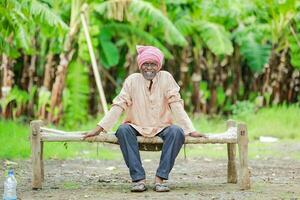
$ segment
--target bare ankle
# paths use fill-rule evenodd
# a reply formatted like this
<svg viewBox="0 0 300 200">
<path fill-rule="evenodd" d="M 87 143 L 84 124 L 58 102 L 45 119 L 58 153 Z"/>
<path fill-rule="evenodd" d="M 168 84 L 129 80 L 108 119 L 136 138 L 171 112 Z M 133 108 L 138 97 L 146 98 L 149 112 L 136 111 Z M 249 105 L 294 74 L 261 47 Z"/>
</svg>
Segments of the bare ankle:
<svg viewBox="0 0 300 200">
<path fill-rule="evenodd" d="M 147 181 L 144 179 L 137 181 L 138 183 L 142 182 L 145 183 Z"/>
<path fill-rule="evenodd" d="M 155 183 L 163 183 L 163 179 L 157 176 L 155 178 Z"/>
</svg>

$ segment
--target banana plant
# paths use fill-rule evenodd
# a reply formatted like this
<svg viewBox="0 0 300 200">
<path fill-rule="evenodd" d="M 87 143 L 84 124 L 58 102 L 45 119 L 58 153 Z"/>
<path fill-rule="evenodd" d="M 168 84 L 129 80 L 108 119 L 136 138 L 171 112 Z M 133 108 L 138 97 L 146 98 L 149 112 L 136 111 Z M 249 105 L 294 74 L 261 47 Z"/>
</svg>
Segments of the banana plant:
<svg viewBox="0 0 300 200">
<path fill-rule="evenodd" d="M 35 43 L 35 39 L 31 36 L 35 36 L 38 31 L 43 30 L 47 27 L 52 29 L 57 32 L 62 32 L 68 28 L 62 20 L 49 6 L 49 4 L 35 0 L 32 1 L 26 0 L 13 1 L 0 1 L 0 10 L 2 14 L 0 21 L 1 30 L 0 31 L 0 52 L 3 59 L 2 68 L 4 72 L 3 81 L 3 88 L 8 91 L 13 87 L 13 82 L 14 72 L 13 65 L 16 61 L 13 61 L 23 54 L 32 56 L 32 63 L 30 75 L 29 88 L 30 91 L 34 91 L 32 87 L 33 82 L 32 81 L 35 68 L 36 55 L 37 53 Z M 2 96 L 2 98 L 9 98 L 9 91 Z"/>
<path fill-rule="evenodd" d="M 171 54 L 168 50 L 163 42 L 173 45 L 185 46 L 187 42 L 184 37 L 168 17 L 158 8 L 149 2 L 133 0 L 128 0 L 126 1 L 108 1 L 95 5 L 95 11 L 103 17 L 108 23 L 103 26 L 104 30 L 100 30 L 101 33 L 99 38 L 101 61 L 104 66 L 108 66 L 107 61 L 112 60 L 116 63 L 116 60 L 112 59 L 111 55 L 117 55 L 117 47 L 112 43 L 112 38 L 117 36 L 121 39 L 118 44 L 123 46 L 125 42 L 128 49 L 125 66 L 128 66 L 130 74 L 136 70 L 135 58 L 134 58 L 136 53 L 135 46 L 138 44 L 151 44 L 159 47 L 165 54 L 167 58 L 172 58 Z M 105 53 L 109 50 L 112 54 Z M 122 24 L 117 21 L 123 22 Z"/>
</svg>

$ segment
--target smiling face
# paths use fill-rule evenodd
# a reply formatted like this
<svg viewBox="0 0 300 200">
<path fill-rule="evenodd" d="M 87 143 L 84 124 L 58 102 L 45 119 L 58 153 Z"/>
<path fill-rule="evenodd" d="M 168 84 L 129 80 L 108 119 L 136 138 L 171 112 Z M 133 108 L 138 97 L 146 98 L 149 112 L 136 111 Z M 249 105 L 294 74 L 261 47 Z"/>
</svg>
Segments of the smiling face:
<svg viewBox="0 0 300 200">
<path fill-rule="evenodd" d="M 145 79 L 150 81 L 151 80 L 155 77 L 157 73 L 157 69 L 158 67 L 157 63 L 153 62 L 146 62 L 141 66 L 140 70 L 142 74 Z"/>
</svg>

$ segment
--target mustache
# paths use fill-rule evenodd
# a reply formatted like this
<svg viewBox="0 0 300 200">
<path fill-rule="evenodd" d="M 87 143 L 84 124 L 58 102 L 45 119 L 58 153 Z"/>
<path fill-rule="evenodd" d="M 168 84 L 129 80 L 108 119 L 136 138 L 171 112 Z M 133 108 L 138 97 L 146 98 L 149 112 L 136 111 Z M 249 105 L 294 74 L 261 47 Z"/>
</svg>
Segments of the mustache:
<svg viewBox="0 0 300 200">
<path fill-rule="evenodd" d="M 158 71 L 142 71 L 142 73 L 145 79 L 150 80 L 154 78 L 156 76 L 157 72 Z"/>
</svg>

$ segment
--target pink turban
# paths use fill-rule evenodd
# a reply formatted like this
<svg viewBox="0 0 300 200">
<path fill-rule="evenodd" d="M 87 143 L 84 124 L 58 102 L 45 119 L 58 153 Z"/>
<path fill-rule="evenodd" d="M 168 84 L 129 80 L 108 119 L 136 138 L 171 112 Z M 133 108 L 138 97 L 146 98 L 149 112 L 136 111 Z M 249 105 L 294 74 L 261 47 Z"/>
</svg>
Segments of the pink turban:
<svg viewBox="0 0 300 200">
<path fill-rule="evenodd" d="M 158 68 L 157 70 L 158 72 L 161 68 L 163 63 L 164 56 L 162 52 L 157 48 L 153 46 L 145 46 L 137 45 L 136 48 L 138 53 L 137 58 L 138 67 L 141 68 L 142 65 L 146 62 L 154 62 L 158 64 Z"/>
</svg>

